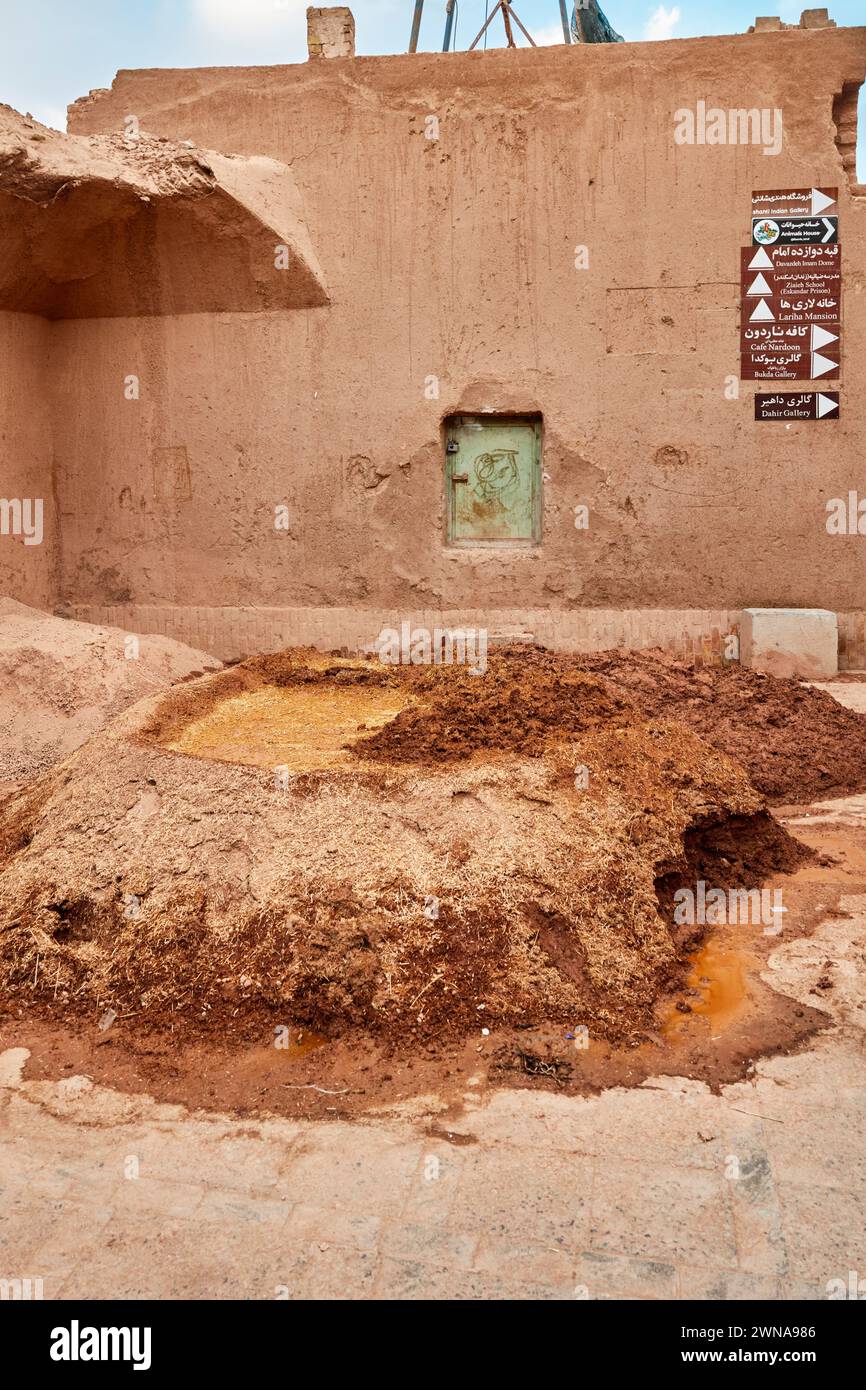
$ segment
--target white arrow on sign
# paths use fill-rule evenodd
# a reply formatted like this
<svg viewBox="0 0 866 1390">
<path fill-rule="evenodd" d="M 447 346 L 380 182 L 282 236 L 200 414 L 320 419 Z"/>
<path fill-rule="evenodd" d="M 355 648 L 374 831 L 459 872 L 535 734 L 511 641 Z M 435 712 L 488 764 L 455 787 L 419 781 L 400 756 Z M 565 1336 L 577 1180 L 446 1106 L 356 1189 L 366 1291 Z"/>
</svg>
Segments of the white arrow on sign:
<svg viewBox="0 0 866 1390">
<path fill-rule="evenodd" d="M 811 348 L 814 350 L 825 346 L 832 342 L 838 341 L 838 335 L 831 333 L 817 325 L 813 325 L 811 336 Z"/>
<path fill-rule="evenodd" d="M 774 321 L 775 317 L 767 300 L 760 298 L 758 302 L 750 316 L 750 321 Z"/>
<path fill-rule="evenodd" d="M 811 379 L 815 379 L 830 372 L 838 373 L 839 369 L 838 364 L 827 359 L 818 353 L 814 352 L 811 355 L 812 361 Z"/>
<path fill-rule="evenodd" d="M 817 189 L 811 188 L 811 213 L 813 216 L 824 211 L 829 207 L 835 204 L 835 199 L 829 198 Z"/>
<path fill-rule="evenodd" d="M 772 269 L 773 262 L 764 247 L 760 247 L 749 263 L 748 268 L 753 269 Z"/>
<path fill-rule="evenodd" d="M 747 290 L 747 296 L 758 295 L 770 295 L 772 291 L 763 274 L 758 274 Z"/>
<path fill-rule="evenodd" d="M 820 220 L 822 220 L 827 230 L 825 234 L 822 238 L 822 243 L 828 242 L 834 233 L 834 225 L 825 217 Z"/>
<path fill-rule="evenodd" d="M 817 392 L 817 419 L 822 418 L 829 413 L 838 409 L 838 402 L 832 400 L 828 397 Z"/>
</svg>

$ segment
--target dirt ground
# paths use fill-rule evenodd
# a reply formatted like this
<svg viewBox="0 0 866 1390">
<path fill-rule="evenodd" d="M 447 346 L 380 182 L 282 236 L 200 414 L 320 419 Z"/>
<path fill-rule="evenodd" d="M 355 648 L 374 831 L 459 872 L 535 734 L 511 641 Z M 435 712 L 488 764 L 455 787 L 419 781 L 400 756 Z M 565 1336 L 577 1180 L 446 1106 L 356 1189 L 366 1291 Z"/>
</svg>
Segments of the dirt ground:
<svg viewBox="0 0 866 1390">
<path fill-rule="evenodd" d="M 370 737 L 355 739 L 354 754 L 368 760 L 434 765 L 467 759 L 487 750 L 505 750 L 537 756 L 552 742 L 599 726 L 624 727 L 637 719 L 677 721 L 738 762 L 770 804 L 802 802 L 821 796 L 838 796 L 866 788 L 866 719 L 859 708 L 842 706 L 823 685 L 773 677 L 732 664 L 696 668 L 676 661 L 664 653 L 613 651 L 570 658 L 535 647 L 505 647 L 492 650 L 484 676 L 474 676 L 463 666 L 388 667 L 369 662 L 331 660 L 311 651 L 298 650 L 252 659 L 232 668 L 218 682 L 200 683 L 164 704 L 148 731 L 162 743 L 187 730 L 225 699 L 319 682 L 324 671 L 335 690 L 378 692 L 387 709 L 387 691 L 403 692 L 395 716 L 370 726 Z M 856 690 L 862 682 L 852 673 L 844 683 Z M 802 756 L 807 735 L 809 758 Z"/>
<path fill-rule="evenodd" d="M 390 763 L 405 761 L 423 765 L 458 761 L 488 750 L 506 750 L 537 756 L 553 741 L 600 726 L 625 726 L 637 718 L 680 722 L 745 768 L 753 785 L 773 804 L 842 795 L 866 788 L 866 720 L 859 709 L 843 706 L 820 685 L 765 675 L 734 663 L 696 668 L 674 660 L 665 653 L 613 651 L 571 658 L 536 647 L 494 648 L 482 678 L 459 666 L 385 668 L 367 664 L 363 673 L 346 669 L 341 678 L 349 685 L 371 684 L 412 692 L 403 709 L 355 746 L 355 755 Z M 312 653 L 292 652 L 247 661 L 231 674 L 238 692 L 257 689 L 261 684 L 284 686 L 311 679 L 307 663 L 326 664 Z M 201 702 L 216 698 L 222 684 L 190 691 L 189 702 L 172 702 L 173 717 L 186 723 Z M 809 758 L 802 756 L 807 734 Z"/>
<path fill-rule="evenodd" d="M 116 629 L 62 619 L 4 597 L 0 602 L 0 785 L 8 792 L 12 784 L 22 784 L 62 760 L 125 709 L 146 696 L 168 689 L 172 684 L 220 669 L 221 663 L 213 657 L 165 637 L 132 635 Z"/>
</svg>

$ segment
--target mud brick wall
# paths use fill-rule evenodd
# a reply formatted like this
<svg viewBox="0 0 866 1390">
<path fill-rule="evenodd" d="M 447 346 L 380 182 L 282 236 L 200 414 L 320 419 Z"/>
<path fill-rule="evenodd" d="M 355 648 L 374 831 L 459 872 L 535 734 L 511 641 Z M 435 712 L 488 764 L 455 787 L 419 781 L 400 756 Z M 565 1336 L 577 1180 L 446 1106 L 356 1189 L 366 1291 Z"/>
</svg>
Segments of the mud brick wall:
<svg viewBox="0 0 866 1390">
<path fill-rule="evenodd" d="M 863 484 L 866 338 L 866 200 L 847 158 L 853 93 L 866 70 L 866 30 L 823 27 L 645 44 L 334 59 L 282 67 L 128 71 L 70 108 L 71 133 L 115 133 L 134 112 L 143 130 L 238 155 L 265 155 L 290 164 L 330 302 L 311 309 L 57 321 L 49 327 L 54 428 L 51 484 L 60 513 L 55 603 L 80 613 L 219 613 L 219 653 L 318 623 L 323 644 L 338 647 L 382 613 L 392 622 L 424 612 L 484 613 L 532 632 L 544 627 L 559 643 L 629 629 L 640 646 L 657 627 L 653 614 L 668 613 L 667 640 L 716 653 L 712 613 L 737 614 L 743 606 L 823 606 L 849 615 L 866 611 L 865 541 L 826 534 L 825 502 Z M 738 373 L 739 248 L 747 244 L 752 189 L 838 185 L 844 275 L 842 417 L 834 422 L 755 423 L 750 383 L 730 398 Z M 543 415 L 543 515 L 540 547 L 452 550 L 444 544 L 443 419 L 460 411 Z M 759 145 L 680 145 L 674 140 L 675 112 L 698 104 L 783 111 L 782 150 L 769 158 Z M 183 488 L 156 487 L 159 459 L 184 457 Z M 129 372 L 141 377 L 141 401 L 124 401 L 121 382 Z M 645 613 L 617 629 L 593 615 Z M 589 507 L 589 529 L 574 528 L 577 505 Z M 289 527 L 275 530 L 274 508 L 283 505 Z"/>
<path fill-rule="evenodd" d="M 0 496 L 8 502 L 42 504 L 43 536 L 40 544 L 25 544 L 23 532 L 13 534 L 14 517 L 10 514 L 8 534 L 0 534 L 0 594 L 46 609 L 55 601 L 58 584 L 59 538 L 52 483 L 52 381 L 49 368 L 50 329 L 46 320 L 37 315 L 0 312 Z"/>
<path fill-rule="evenodd" d="M 839 665 L 841 670 L 866 670 L 866 613 L 861 612 L 846 612 L 838 614 L 839 634 Z"/>
<path fill-rule="evenodd" d="M 345 7 L 318 8 L 309 6 L 307 13 L 308 50 L 310 58 L 353 57 L 355 48 L 355 29 L 354 18 L 350 10 Z"/>
</svg>

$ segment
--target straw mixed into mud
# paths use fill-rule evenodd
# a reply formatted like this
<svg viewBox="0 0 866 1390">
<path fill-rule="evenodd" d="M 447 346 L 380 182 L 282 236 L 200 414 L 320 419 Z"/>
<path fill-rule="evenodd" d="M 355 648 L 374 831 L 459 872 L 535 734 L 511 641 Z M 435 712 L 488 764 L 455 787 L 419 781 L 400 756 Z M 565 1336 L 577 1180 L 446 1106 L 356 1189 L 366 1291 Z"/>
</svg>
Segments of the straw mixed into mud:
<svg viewBox="0 0 866 1390">
<path fill-rule="evenodd" d="M 178 748 L 194 752 L 195 721 L 231 695 L 248 697 L 256 692 L 327 685 L 335 700 L 346 691 L 343 758 L 335 761 L 430 765 L 460 761 L 497 749 L 536 757 L 550 744 L 600 725 L 612 727 L 658 718 L 683 724 L 745 769 L 753 786 L 772 804 L 797 803 L 866 789 L 866 717 L 837 703 L 829 694 L 799 681 L 772 677 L 734 664 L 699 669 L 676 662 L 664 654 L 615 651 L 569 658 L 534 647 L 494 649 L 483 677 L 462 666 L 393 667 L 376 663 L 335 659 L 301 649 L 253 659 L 224 674 L 220 683 L 199 684 L 166 704 L 151 731 L 163 743 L 178 733 Z M 315 723 L 315 698 L 304 715 Z M 287 700 L 282 718 L 290 721 L 293 705 Z M 218 756 L 232 756 L 225 741 Z M 301 727 L 299 745 L 310 744 Z"/>
<path fill-rule="evenodd" d="M 714 868 L 747 887 L 799 861 L 800 848 L 769 816 L 743 768 L 678 722 L 645 719 L 623 687 L 575 660 L 535 650 L 495 651 L 483 677 L 461 668 L 397 668 L 297 651 L 257 659 L 137 704 L 56 768 L 11 799 L 0 818 L 0 982 L 7 997 L 54 1013 L 94 1017 L 104 1008 L 178 1034 L 218 1030 L 225 1036 L 260 1035 L 263 1023 L 301 1023 L 332 1035 L 359 1026 L 400 1046 L 501 1024 L 580 1023 L 615 1041 L 646 1027 L 659 996 L 679 978 L 687 933 L 674 933 L 657 895 L 693 867 L 695 839 L 731 828 Z"/>
<path fill-rule="evenodd" d="M 866 717 L 837 703 L 829 693 L 794 679 L 781 679 L 733 664 L 697 670 L 658 653 L 641 654 L 618 651 L 579 657 L 579 669 L 606 682 L 622 699 L 627 699 L 645 719 L 666 718 L 684 723 L 714 747 L 726 753 L 745 768 L 753 785 L 773 804 L 796 804 L 866 790 Z"/>
</svg>

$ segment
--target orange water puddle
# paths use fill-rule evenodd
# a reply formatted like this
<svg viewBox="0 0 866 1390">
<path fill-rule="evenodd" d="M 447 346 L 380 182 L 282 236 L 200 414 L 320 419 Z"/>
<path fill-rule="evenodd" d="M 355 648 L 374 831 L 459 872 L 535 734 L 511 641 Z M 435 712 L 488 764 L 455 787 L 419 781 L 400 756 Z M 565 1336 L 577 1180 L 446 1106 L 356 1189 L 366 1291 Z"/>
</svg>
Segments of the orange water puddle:
<svg viewBox="0 0 866 1390">
<path fill-rule="evenodd" d="M 754 963 L 754 957 L 748 952 L 712 939 L 699 948 L 691 957 L 691 963 L 686 982 L 688 988 L 698 991 L 698 997 L 688 994 L 684 996 L 690 1007 L 690 1012 L 684 1013 L 676 1009 L 676 1001 L 667 1005 L 661 1029 L 663 1036 L 670 1037 L 679 1033 L 694 1016 L 705 1019 L 713 1035 L 723 1032 L 739 1017 L 746 1005 L 748 990 L 747 982 L 749 969 Z"/>
<path fill-rule="evenodd" d="M 341 688 L 325 685 L 287 688 L 270 686 L 224 700 L 200 718 L 191 722 L 168 747 L 174 751 L 215 760 L 272 768 L 283 765 L 294 771 L 357 764 L 357 760 L 342 745 L 360 739 L 392 720 L 409 702 L 404 692 L 382 687 L 359 687 Z"/>
<path fill-rule="evenodd" d="M 278 1075 L 293 1063 L 325 1046 L 327 1042 L 325 1038 L 311 1031 L 298 1028 L 289 1028 L 288 1038 L 283 1034 L 278 1038 L 276 1032 L 270 1041 L 246 1050 L 231 1061 L 235 1074 L 249 1073 L 251 1077 L 278 1079 Z"/>
</svg>

